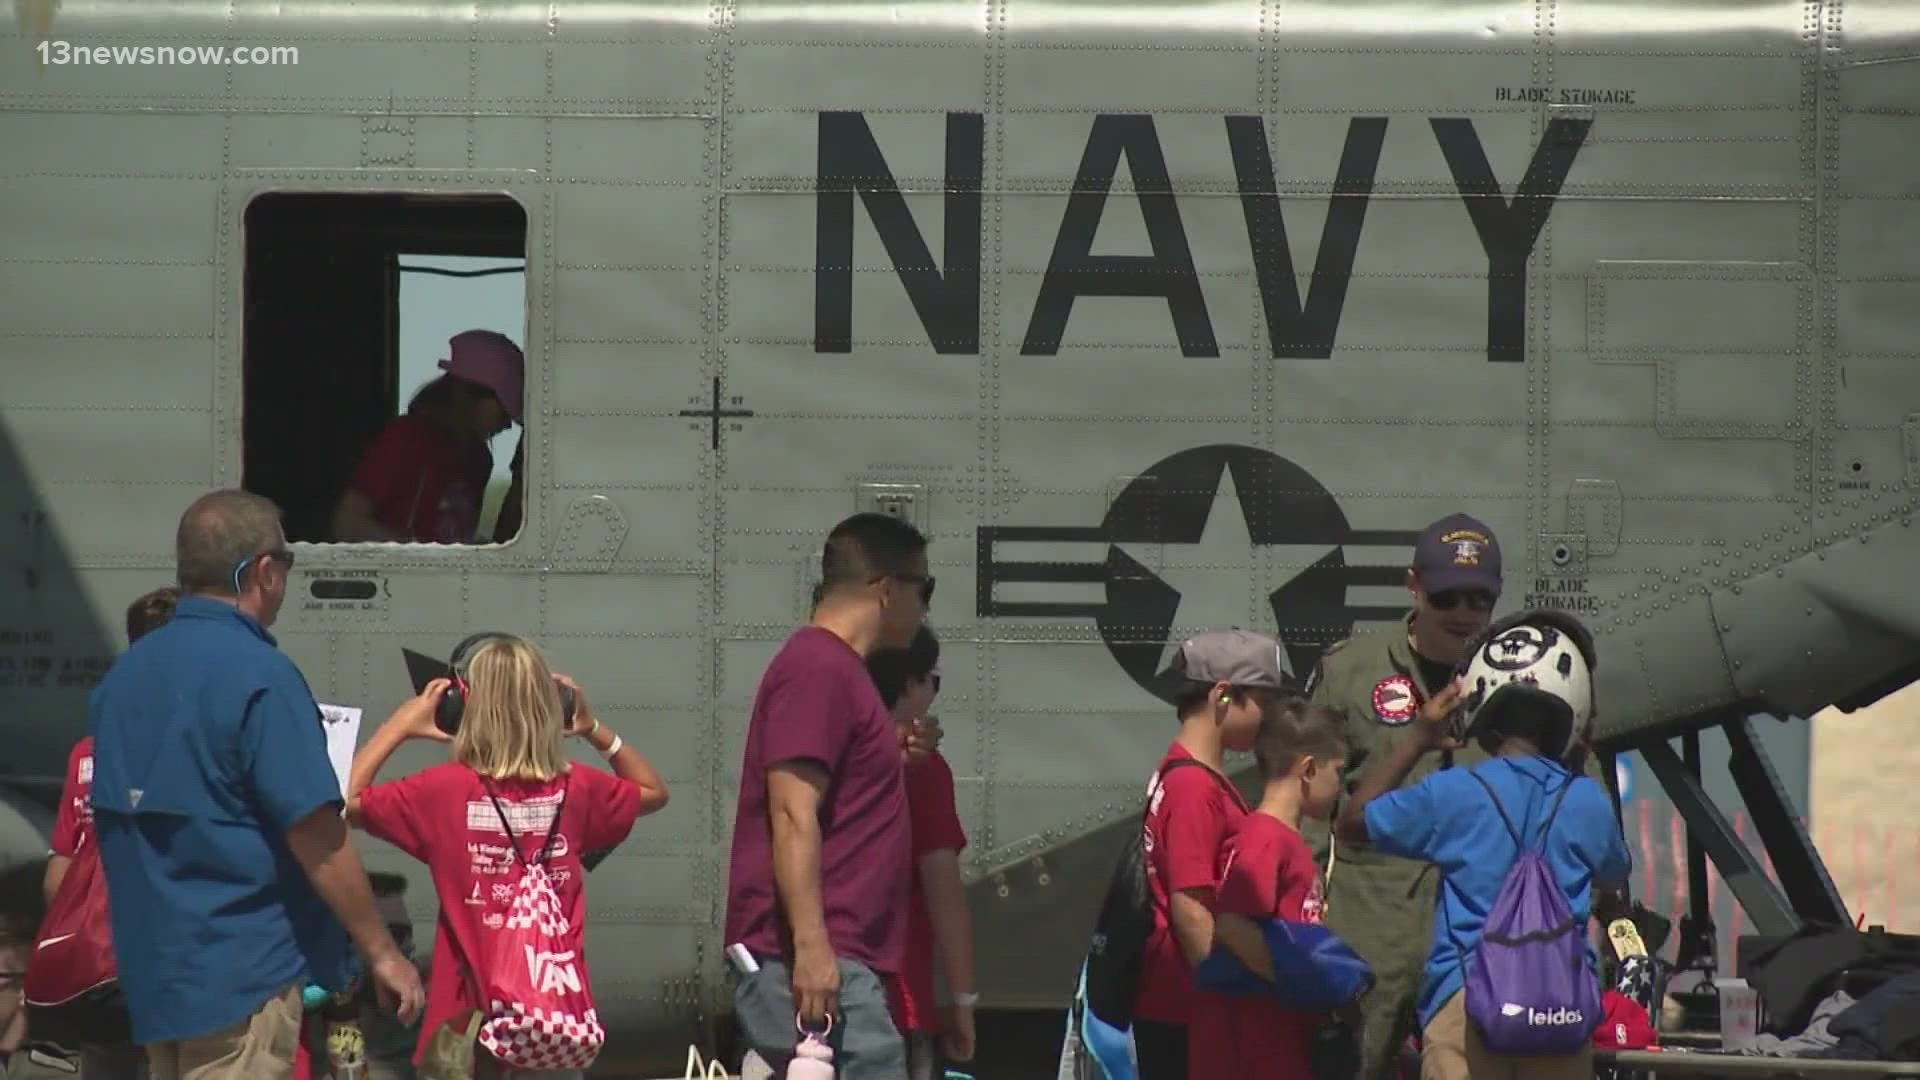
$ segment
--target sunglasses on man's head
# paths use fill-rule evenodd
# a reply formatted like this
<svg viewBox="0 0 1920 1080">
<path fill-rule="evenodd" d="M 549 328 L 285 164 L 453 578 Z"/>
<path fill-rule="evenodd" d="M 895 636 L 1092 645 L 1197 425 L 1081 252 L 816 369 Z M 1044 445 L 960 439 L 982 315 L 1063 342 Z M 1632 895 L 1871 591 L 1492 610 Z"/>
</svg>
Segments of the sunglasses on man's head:
<svg viewBox="0 0 1920 1080">
<path fill-rule="evenodd" d="M 1450 589 L 1429 593 L 1427 597 L 1429 603 L 1435 608 L 1441 610 L 1452 610 L 1464 602 L 1475 612 L 1489 612 L 1495 605 L 1497 598 L 1491 591 L 1480 589 Z"/>
</svg>

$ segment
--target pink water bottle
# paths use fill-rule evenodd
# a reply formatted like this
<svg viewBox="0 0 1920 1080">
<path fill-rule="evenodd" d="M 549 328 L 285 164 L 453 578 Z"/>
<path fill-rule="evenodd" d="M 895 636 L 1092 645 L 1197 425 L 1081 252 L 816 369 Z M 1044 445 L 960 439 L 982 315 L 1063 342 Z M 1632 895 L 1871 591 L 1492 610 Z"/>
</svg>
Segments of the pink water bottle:
<svg viewBox="0 0 1920 1080">
<path fill-rule="evenodd" d="M 796 1026 L 802 1037 L 786 1070 L 786 1080 L 834 1080 L 836 1071 L 832 1063 L 833 1051 L 824 1039 L 831 1030 L 832 1019 L 828 1016 L 826 1030 L 818 1033 L 807 1031 L 796 1016 Z"/>
</svg>

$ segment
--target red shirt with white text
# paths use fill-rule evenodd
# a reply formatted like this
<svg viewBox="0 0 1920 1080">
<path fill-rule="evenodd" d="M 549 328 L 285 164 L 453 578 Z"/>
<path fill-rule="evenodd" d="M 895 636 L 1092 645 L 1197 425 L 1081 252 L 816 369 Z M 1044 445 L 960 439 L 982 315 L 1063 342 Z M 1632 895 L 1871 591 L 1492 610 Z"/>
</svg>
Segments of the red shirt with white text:
<svg viewBox="0 0 1920 1080">
<path fill-rule="evenodd" d="M 71 858 L 77 856 L 85 843 L 90 841 L 92 832 L 92 809 L 90 799 L 93 774 L 93 737 L 87 736 L 79 740 L 71 751 L 51 839 L 49 854 Z"/>
<path fill-rule="evenodd" d="M 439 903 L 430 984 L 414 1061 L 418 1063 L 435 1032 L 444 1022 L 479 1006 L 473 963 L 489 957 L 525 867 L 510 850 L 500 816 L 480 777 L 465 765 L 449 762 L 362 791 L 358 800 L 364 829 L 428 865 Z M 571 927 L 584 925 L 581 852 L 613 847 L 625 839 L 639 814 L 641 788 L 592 766 L 575 763 L 565 777 L 550 781 L 492 780 L 523 859 L 536 856 L 553 821 L 554 807 L 561 806 L 560 825 L 546 866 Z M 585 955 L 579 961 L 581 978 L 591 986 Z"/>
<path fill-rule="evenodd" d="M 1188 1072 L 1191 1077 L 1233 1077 L 1248 1080 L 1289 1080 L 1310 1075 L 1312 1038 L 1325 1016 L 1289 1009 L 1270 999 L 1198 991 L 1188 1042 Z M 1227 845 L 1226 864 L 1214 906 L 1215 914 L 1236 914 L 1259 920 L 1270 918 L 1303 923 L 1320 923 L 1324 896 L 1310 846 L 1295 829 L 1265 812 L 1248 813 Z"/>
<path fill-rule="evenodd" d="M 1136 1017 L 1155 1023 L 1186 1024 L 1192 1014 L 1194 994 L 1192 974 L 1170 925 L 1170 896 L 1187 889 L 1215 890 L 1220 881 L 1225 844 L 1247 809 L 1223 777 L 1202 765 L 1176 768 L 1164 773 L 1157 792 L 1151 790 L 1143 840 L 1155 926 L 1146 943 L 1135 1002 Z M 1171 745 L 1161 764 L 1193 756 L 1177 742 Z"/>
</svg>

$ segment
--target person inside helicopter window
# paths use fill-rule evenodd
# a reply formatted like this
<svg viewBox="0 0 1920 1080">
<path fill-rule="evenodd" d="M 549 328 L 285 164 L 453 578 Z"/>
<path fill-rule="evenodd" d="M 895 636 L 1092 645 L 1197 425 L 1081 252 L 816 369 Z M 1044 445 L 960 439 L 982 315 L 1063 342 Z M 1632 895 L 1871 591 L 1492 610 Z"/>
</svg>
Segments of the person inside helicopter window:
<svg viewBox="0 0 1920 1080">
<path fill-rule="evenodd" d="M 333 540 L 342 542 L 367 541 L 446 543 L 475 543 L 486 488 L 493 469 L 490 439 L 522 421 L 524 362 L 520 347 L 498 332 L 476 329 L 456 334 L 450 341 L 450 357 L 438 363 L 445 373 L 418 389 L 404 414 L 390 421 L 356 468 L 332 515 Z"/>
</svg>

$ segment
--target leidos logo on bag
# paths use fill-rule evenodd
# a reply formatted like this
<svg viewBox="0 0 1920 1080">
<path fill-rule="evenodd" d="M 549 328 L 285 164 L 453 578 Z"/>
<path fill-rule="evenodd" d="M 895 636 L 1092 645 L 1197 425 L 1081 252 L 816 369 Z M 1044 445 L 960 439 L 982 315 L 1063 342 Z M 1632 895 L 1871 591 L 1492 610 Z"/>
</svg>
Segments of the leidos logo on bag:
<svg viewBox="0 0 1920 1080">
<path fill-rule="evenodd" d="M 1509 1002 L 1502 1005 L 1501 1014 L 1507 1017 L 1517 1017 L 1524 1013 L 1528 1026 L 1562 1026 L 1581 1023 L 1584 1019 L 1583 1014 L 1577 1009 L 1558 1008 L 1547 1012 L 1542 1012 L 1517 1004 Z"/>
</svg>

